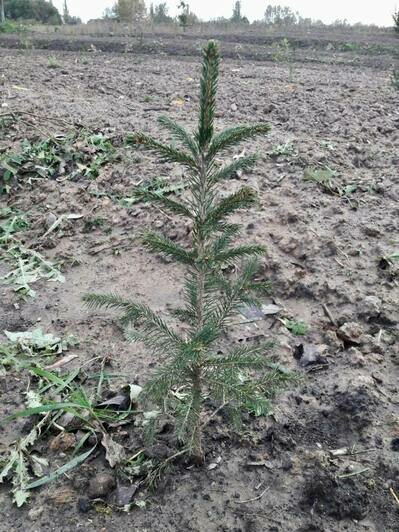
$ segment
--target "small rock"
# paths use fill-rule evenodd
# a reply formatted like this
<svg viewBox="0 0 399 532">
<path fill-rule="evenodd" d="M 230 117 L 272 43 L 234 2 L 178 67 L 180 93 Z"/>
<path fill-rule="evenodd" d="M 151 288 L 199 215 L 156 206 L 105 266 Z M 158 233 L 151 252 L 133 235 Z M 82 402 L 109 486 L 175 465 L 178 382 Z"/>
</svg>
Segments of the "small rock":
<svg viewBox="0 0 399 532">
<path fill-rule="evenodd" d="M 377 372 L 373 372 L 372 375 L 373 379 L 378 383 L 376 384 L 383 384 L 384 382 L 384 377 L 381 372 L 375 371 Z"/>
<path fill-rule="evenodd" d="M 326 330 L 324 334 L 324 336 L 326 343 L 331 347 L 329 348 L 333 348 L 337 350 L 342 348 L 342 344 L 337 335 L 335 331 L 330 330 Z"/>
<path fill-rule="evenodd" d="M 391 447 L 392 451 L 397 452 L 399 452 L 399 438 L 393 438 L 391 442 Z"/>
<path fill-rule="evenodd" d="M 115 479 L 113 475 L 109 473 L 102 473 L 97 475 L 91 480 L 88 491 L 88 494 L 91 499 L 101 498 L 106 497 L 109 493 L 115 489 L 116 485 Z"/>
<path fill-rule="evenodd" d="M 67 432 L 62 432 L 53 439 L 50 443 L 49 447 L 52 452 L 64 452 L 76 446 L 76 437 L 74 434 Z"/>
<path fill-rule="evenodd" d="M 31 519 L 33 521 L 37 519 L 43 514 L 44 508 L 41 506 L 40 506 L 36 508 L 32 508 L 28 513 L 29 519 Z"/>
<path fill-rule="evenodd" d="M 55 504 L 57 505 L 61 505 L 68 504 L 74 501 L 76 497 L 76 495 L 75 491 L 70 488 L 61 488 L 59 489 L 54 491 L 50 491 L 48 498 Z"/>
<path fill-rule="evenodd" d="M 362 342 L 361 338 L 364 332 L 362 328 L 358 323 L 353 322 L 349 322 L 344 324 L 338 329 L 337 333 L 338 337 L 342 339 L 345 342 L 356 345 L 360 345 Z"/>
<path fill-rule="evenodd" d="M 92 505 L 89 499 L 85 497 L 80 497 L 77 502 L 77 508 L 78 512 L 82 513 L 86 513 L 90 511 Z"/>
<path fill-rule="evenodd" d="M 363 367 L 365 364 L 365 358 L 361 352 L 357 349 L 355 347 L 351 347 L 347 352 L 348 354 L 348 358 L 351 366 L 356 367 Z"/>
<path fill-rule="evenodd" d="M 376 237 L 380 236 L 381 233 L 380 232 L 376 227 L 372 226 L 367 226 L 363 228 L 365 235 L 371 237 Z"/>
<path fill-rule="evenodd" d="M 298 361 L 300 366 L 305 367 L 316 365 L 328 365 L 328 361 L 326 357 L 322 353 L 322 347 L 309 344 L 301 344 L 296 346 L 294 352 L 294 356 Z"/>
<path fill-rule="evenodd" d="M 382 301 L 378 297 L 374 296 L 367 296 L 362 302 L 360 311 L 361 315 L 373 318 L 379 316 L 381 312 Z"/>
<path fill-rule="evenodd" d="M 209 471 L 216 469 L 220 464 L 222 460 L 221 456 L 219 456 L 213 463 L 209 464 L 208 469 Z"/>
<path fill-rule="evenodd" d="M 170 449 L 167 445 L 163 444 L 154 444 L 146 449 L 145 453 L 148 458 L 159 460 L 163 460 L 167 458 L 172 454 Z"/>
<path fill-rule="evenodd" d="M 381 364 L 382 363 L 385 361 L 384 356 L 380 353 L 370 353 L 368 357 L 372 362 Z"/>
<path fill-rule="evenodd" d="M 231 111 L 235 112 L 239 109 L 238 108 L 237 104 L 233 103 L 230 108 L 231 110 Z"/>
<path fill-rule="evenodd" d="M 384 353 L 384 347 L 378 340 L 378 339 L 371 335 L 365 334 L 362 338 L 362 343 L 361 350 L 363 354 L 376 353 L 380 353 L 380 354 Z"/>
<path fill-rule="evenodd" d="M 57 217 L 52 213 L 49 213 L 47 217 L 46 216 L 45 224 L 48 229 L 57 221 Z"/>
</svg>

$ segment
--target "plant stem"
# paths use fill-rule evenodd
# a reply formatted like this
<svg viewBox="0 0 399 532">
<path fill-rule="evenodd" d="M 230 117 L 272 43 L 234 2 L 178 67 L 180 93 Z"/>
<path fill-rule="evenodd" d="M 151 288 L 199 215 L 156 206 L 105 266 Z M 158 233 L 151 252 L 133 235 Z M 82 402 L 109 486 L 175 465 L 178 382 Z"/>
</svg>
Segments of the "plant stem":
<svg viewBox="0 0 399 532">
<path fill-rule="evenodd" d="M 193 372 L 192 384 L 193 388 L 193 408 L 197 415 L 196 424 L 194 429 L 192 453 L 195 461 L 200 463 L 203 461 L 201 416 L 202 410 L 202 350 L 198 353 L 198 357 Z M 197 277 L 197 321 L 196 325 L 197 331 L 200 331 L 204 323 L 204 303 L 205 281 L 204 263 L 205 245 L 205 238 L 201 229 L 198 233 L 197 252 L 199 267 Z M 203 228 L 206 215 L 205 209 L 206 191 L 206 166 L 203 153 L 201 157 L 200 181 L 199 185 L 200 191 L 198 205 L 198 227 Z"/>
<path fill-rule="evenodd" d="M 192 442 L 192 455 L 196 463 L 203 463 L 202 436 L 201 416 L 202 404 L 202 395 L 201 372 L 201 368 L 197 366 L 193 379 L 193 408 L 197 415 Z"/>
</svg>

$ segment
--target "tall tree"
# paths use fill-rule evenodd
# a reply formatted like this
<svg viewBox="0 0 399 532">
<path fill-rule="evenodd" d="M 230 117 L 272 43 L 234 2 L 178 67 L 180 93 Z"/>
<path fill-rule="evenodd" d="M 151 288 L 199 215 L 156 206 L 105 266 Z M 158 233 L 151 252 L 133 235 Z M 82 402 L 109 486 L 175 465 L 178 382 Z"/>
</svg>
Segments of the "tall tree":
<svg viewBox="0 0 399 532">
<path fill-rule="evenodd" d="M 68 24 L 70 16 L 68 7 L 67 2 L 67 0 L 64 0 L 63 11 L 63 19 L 65 24 Z"/>
<path fill-rule="evenodd" d="M 48 23 L 57 24 L 61 23 L 61 17 L 56 7 L 52 5 L 49 1 L 43 0 L 4 0 L 4 5 L 5 17 L 14 20 L 35 20 L 44 23 Z"/>
<path fill-rule="evenodd" d="M 241 24 L 243 23 L 248 24 L 249 22 L 247 18 L 248 17 L 242 16 L 241 7 L 241 1 L 237 0 L 235 4 L 233 11 L 233 14 L 230 20 L 232 22 L 236 24 Z"/>
<path fill-rule="evenodd" d="M 151 3 L 150 12 L 150 18 L 153 22 L 158 23 L 164 23 L 171 22 L 172 18 L 168 15 L 168 10 L 167 3 L 163 2 L 158 5 L 154 7 L 153 3 L 152 5 Z"/>
<path fill-rule="evenodd" d="M 182 0 L 179 5 L 178 7 L 180 11 L 180 12 L 177 18 L 184 31 L 186 30 L 187 26 L 192 25 L 193 25 L 199 22 L 199 20 L 197 16 L 191 11 L 189 4 L 185 2 Z"/>
<path fill-rule="evenodd" d="M 4 0 L 0 0 L 0 22 L 3 23 L 5 22 L 5 13 L 4 4 Z"/>
<path fill-rule="evenodd" d="M 241 13 L 241 1 L 237 0 L 239 1 L 236 1 L 233 11 L 233 14 L 231 18 L 231 21 L 235 23 L 240 23 L 242 18 Z"/>
<path fill-rule="evenodd" d="M 183 29 L 185 32 L 188 24 L 188 22 L 190 10 L 189 4 L 186 3 L 182 0 L 179 5 L 180 14 L 179 12 L 178 18 L 179 22 Z"/>
<path fill-rule="evenodd" d="M 138 21 L 144 18 L 146 13 L 146 9 L 145 5 L 144 0 L 118 0 L 114 7 L 114 12 L 116 16 L 119 21 L 127 22 L 131 23 L 132 22 Z"/>
<path fill-rule="evenodd" d="M 271 5 L 268 5 L 265 12 L 264 19 L 267 24 L 286 25 L 296 24 L 298 18 L 298 14 L 294 13 L 289 7 L 285 7 L 280 5 L 275 6 Z"/>
</svg>

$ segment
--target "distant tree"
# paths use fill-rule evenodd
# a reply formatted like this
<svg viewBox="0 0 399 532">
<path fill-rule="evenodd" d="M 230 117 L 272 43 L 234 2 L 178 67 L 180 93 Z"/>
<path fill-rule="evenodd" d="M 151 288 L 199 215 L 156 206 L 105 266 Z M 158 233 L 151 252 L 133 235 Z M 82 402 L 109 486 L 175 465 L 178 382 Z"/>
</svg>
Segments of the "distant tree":
<svg viewBox="0 0 399 532">
<path fill-rule="evenodd" d="M 237 0 L 235 4 L 233 11 L 233 14 L 230 20 L 232 22 L 236 24 L 249 23 L 247 17 L 241 15 L 241 1 Z"/>
<path fill-rule="evenodd" d="M 393 16 L 394 24 L 395 24 L 394 28 L 396 32 L 399 32 L 399 9 L 398 11 L 394 12 Z"/>
<path fill-rule="evenodd" d="M 33 20 L 50 24 L 60 24 L 62 21 L 61 17 L 56 7 L 52 5 L 49 1 L 43 0 L 4 0 L 4 13 L 5 17 L 14 20 Z"/>
<path fill-rule="evenodd" d="M 71 16 L 68 9 L 67 0 L 64 0 L 63 11 L 63 20 L 64 24 L 71 25 L 81 24 L 81 20 L 79 17 Z"/>
<path fill-rule="evenodd" d="M 199 20 L 197 16 L 190 10 L 190 5 L 182 0 L 179 5 L 178 7 L 180 11 L 180 12 L 177 18 L 184 31 L 186 30 L 187 26 L 192 25 L 193 25 L 199 22 Z"/>
<path fill-rule="evenodd" d="M 172 22 L 173 18 L 168 15 L 168 10 L 167 3 L 163 2 L 158 5 L 154 6 L 155 5 L 151 4 L 150 9 L 150 13 L 149 13 L 151 21 L 155 23 L 165 23 Z"/>
<path fill-rule="evenodd" d="M 114 6 L 113 11 L 117 19 L 122 22 L 136 22 L 141 20 L 145 17 L 146 13 L 146 9 L 145 5 L 144 0 L 118 0 Z"/>
<path fill-rule="evenodd" d="M 0 22 L 3 23 L 5 22 L 5 13 L 4 4 L 4 0 L 0 0 Z"/>
<path fill-rule="evenodd" d="M 182 0 L 179 5 L 179 8 L 180 12 L 178 16 L 178 20 L 184 31 L 186 31 L 186 30 L 188 23 L 189 16 L 190 10 L 189 4 L 186 3 Z"/>
<path fill-rule="evenodd" d="M 63 11 L 63 19 L 66 24 L 70 16 L 69 13 L 68 5 L 67 4 L 67 0 L 64 0 Z"/>
<path fill-rule="evenodd" d="M 103 18 L 106 19 L 115 19 L 116 15 L 114 9 L 114 8 L 107 7 L 104 11 Z"/>
<path fill-rule="evenodd" d="M 233 14 L 231 18 L 231 21 L 235 23 L 240 23 L 241 21 L 241 1 L 236 1 L 233 11 Z"/>
<path fill-rule="evenodd" d="M 265 12 L 264 19 L 267 24 L 284 25 L 288 25 L 297 24 L 299 17 L 298 13 L 294 13 L 291 8 L 279 5 L 275 6 L 271 5 L 268 5 Z"/>
</svg>

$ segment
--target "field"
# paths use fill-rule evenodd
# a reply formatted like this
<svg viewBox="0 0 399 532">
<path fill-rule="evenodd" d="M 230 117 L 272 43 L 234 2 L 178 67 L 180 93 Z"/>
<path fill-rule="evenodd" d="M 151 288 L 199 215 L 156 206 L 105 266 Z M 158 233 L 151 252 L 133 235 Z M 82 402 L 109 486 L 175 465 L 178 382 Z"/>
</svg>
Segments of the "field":
<svg viewBox="0 0 399 532">
<path fill-rule="evenodd" d="M 221 409 L 206 428 L 206 463 L 200 468 L 177 461 L 162 475 L 154 492 L 148 489 L 135 469 L 144 464 L 131 461 L 130 474 L 113 475 L 100 444 L 79 466 L 31 493 L 28 503 L 19 509 L 12 503 L 9 480 L 0 488 L 0 530 L 164 531 L 339 532 L 347 531 L 392 532 L 399 531 L 399 418 L 399 305 L 399 123 L 398 92 L 390 84 L 390 70 L 398 59 L 398 39 L 388 32 L 325 32 L 289 35 L 296 49 L 291 81 L 286 63 L 273 61 L 273 44 L 285 35 L 219 33 L 222 56 L 216 127 L 266 120 L 273 127 L 269 136 L 245 147 L 247 154 L 255 150 L 260 157 L 255 170 L 238 175 L 223 186 L 222 195 L 248 183 L 259 192 L 259 207 L 234 216 L 244 227 L 244 238 L 268 247 L 261 274 L 272 282 L 273 292 L 261 308 L 246 309 L 226 336 L 226 343 L 274 339 L 278 364 L 301 375 L 298 384 L 278 394 L 270 417 L 246 417 L 240 434 L 230 428 Z M 176 199 L 186 194 L 183 171 L 123 142 L 128 132 L 140 131 L 165 139 L 155 119 L 162 113 L 193 129 L 198 105 L 199 47 L 211 35 L 192 32 L 183 35 L 145 33 L 136 36 L 32 34 L 0 37 L 0 154 L 21 153 L 20 141 L 28 138 L 30 159 L 17 162 L 18 174 L 8 180 L 8 194 L 0 195 L 0 331 L 25 332 L 41 328 L 43 333 L 78 339 L 42 365 L 60 377 L 62 384 L 72 373 L 88 395 L 96 394 L 97 404 L 119 396 L 126 385 L 142 385 L 157 363 L 141 346 L 127 343 L 112 313 L 88 310 L 81 301 L 84 293 L 110 291 L 140 299 L 162 314 L 182 300 L 182 269 L 147 252 L 138 242 L 141 230 L 151 227 L 184 244 L 190 229 L 162 211 L 131 199 L 136 187 L 152 187 Z M 33 445 L 44 475 L 68 462 L 78 441 L 83 442 L 77 454 L 90 450 L 94 436 L 79 429 L 63 431 L 59 417 Z M 0 420 L 25 408 L 43 374 L 34 376 L 27 368 L 4 362 L 5 352 L 0 349 Z M 127 457 L 144 457 L 144 463 L 158 463 L 174 451 L 169 422 L 164 424 L 153 447 L 145 449 L 139 424 L 123 424 L 119 418 L 108 429 Z M 0 424 L 0 452 L 4 457 L 16 439 L 25 436 L 43 416 L 31 417 Z M 42 158 L 39 171 L 32 161 L 33 145 L 54 136 L 64 151 L 60 162 Z M 15 268 L 31 267 L 36 256 L 32 280 L 6 276 Z M 72 151 L 81 157 L 74 173 L 70 172 Z M 11 228 L 13 237 L 1 239 Z M 47 168 L 57 168 L 50 178 Z M 18 218 L 18 232 L 11 225 Z"/>
</svg>

